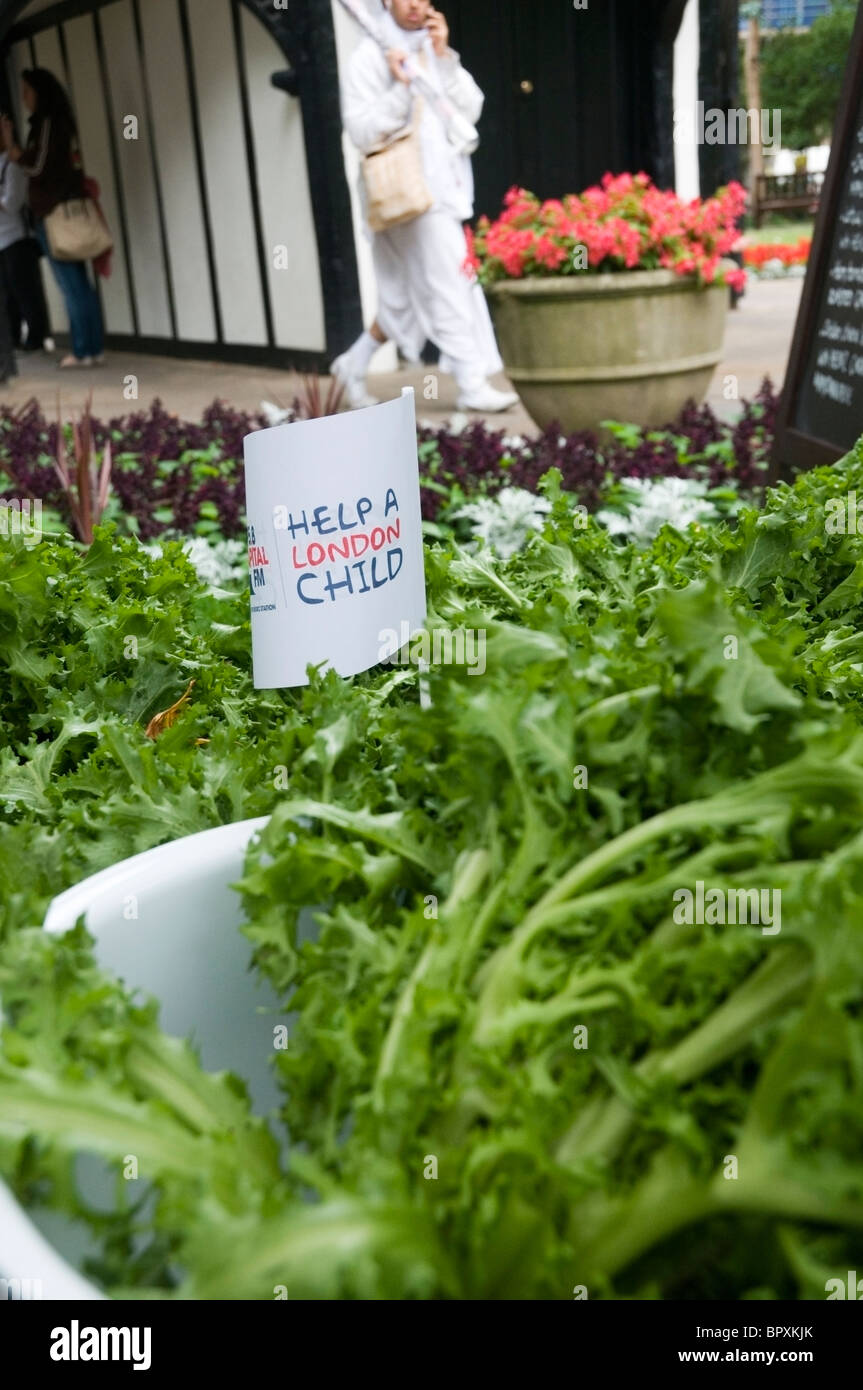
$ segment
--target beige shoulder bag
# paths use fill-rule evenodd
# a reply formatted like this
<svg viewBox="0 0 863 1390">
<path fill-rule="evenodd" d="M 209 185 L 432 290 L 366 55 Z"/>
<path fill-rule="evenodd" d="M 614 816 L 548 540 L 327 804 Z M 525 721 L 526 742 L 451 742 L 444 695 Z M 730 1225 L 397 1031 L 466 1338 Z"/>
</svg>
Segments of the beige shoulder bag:
<svg viewBox="0 0 863 1390">
<path fill-rule="evenodd" d="M 113 240 L 93 200 L 87 196 L 60 202 L 44 220 L 51 257 L 58 261 L 88 261 L 97 259 L 113 247 Z"/>
<path fill-rule="evenodd" d="M 64 262 L 85 262 L 97 259 L 113 248 L 113 239 L 96 203 L 84 190 L 84 176 L 81 167 L 81 157 L 77 138 L 73 137 L 70 148 L 70 157 L 73 165 L 80 173 L 83 195 L 62 201 L 45 217 L 44 222 L 50 254 L 54 260 Z"/>
<path fill-rule="evenodd" d="M 362 167 L 366 194 L 368 223 L 372 231 L 377 232 L 414 220 L 432 207 L 433 199 L 425 180 L 419 134 L 419 124 L 423 102 L 416 98 L 411 126 L 403 133 L 364 157 Z"/>
</svg>

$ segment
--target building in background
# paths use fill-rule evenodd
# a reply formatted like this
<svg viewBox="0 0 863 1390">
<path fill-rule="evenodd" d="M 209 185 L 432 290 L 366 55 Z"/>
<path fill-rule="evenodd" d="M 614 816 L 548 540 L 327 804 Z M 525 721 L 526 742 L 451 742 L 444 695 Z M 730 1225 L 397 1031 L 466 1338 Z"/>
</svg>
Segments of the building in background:
<svg viewBox="0 0 863 1390">
<path fill-rule="evenodd" d="M 0 101 L 17 115 L 18 73 L 30 65 L 49 67 L 69 87 L 77 111 L 86 171 L 99 180 L 116 243 L 114 275 L 101 285 L 109 346 L 286 366 L 320 367 L 351 341 L 374 310 L 374 280 L 356 198 L 358 158 L 341 131 L 337 78 L 359 35 L 335 0 L 0 0 Z M 497 212 L 506 188 L 517 182 L 546 197 L 576 191 L 611 171 L 644 169 L 663 185 L 708 193 L 736 172 L 737 151 L 704 147 L 686 154 L 673 146 L 674 104 L 680 94 L 726 108 L 736 103 L 737 1 L 724 0 L 442 0 L 455 46 L 487 94 L 476 161 L 477 211 Z M 51 284 L 49 291 L 55 330 L 63 332 L 63 311 Z"/>
<path fill-rule="evenodd" d="M 810 27 L 815 20 L 830 9 L 831 0 L 761 0 L 760 26 L 763 32 L 784 28 L 806 29 Z M 744 16 L 741 20 L 741 29 L 745 28 L 746 20 Z"/>
</svg>

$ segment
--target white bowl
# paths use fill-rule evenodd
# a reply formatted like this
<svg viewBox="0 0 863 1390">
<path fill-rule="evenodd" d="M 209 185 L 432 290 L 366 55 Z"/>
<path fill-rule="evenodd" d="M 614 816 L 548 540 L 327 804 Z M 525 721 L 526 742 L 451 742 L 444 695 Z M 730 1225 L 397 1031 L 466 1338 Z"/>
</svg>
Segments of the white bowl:
<svg viewBox="0 0 863 1390">
<path fill-rule="evenodd" d="M 81 915 L 94 940 L 98 963 L 125 983 L 161 1000 L 160 1025 L 167 1033 L 193 1039 L 207 1071 L 231 1070 L 247 1081 L 255 1113 L 265 1114 L 277 1107 L 280 1098 L 272 1070 L 274 992 L 250 971 L 252 945 L 238 929 L 243 921 L 241 899 L 229 886 L 241 877 L 250 837 L 268 822 L 265 818 L 227 825 L 178 840 L 124 861 L 93 876 L 57 897 L 47 911 L 43 929 L 58 934 L 72 929 Z M 74 1268 L 88 1247 L 80 1229 L 60 1214 L 47 1211 L 28 1216 L 0 1181 L 0 1297 L 80 1300 L 106 1297 Z M 104 1170 L 97 1160 L 85 1164 L 80 1176 L 104 1190 Z"/>
</svg>

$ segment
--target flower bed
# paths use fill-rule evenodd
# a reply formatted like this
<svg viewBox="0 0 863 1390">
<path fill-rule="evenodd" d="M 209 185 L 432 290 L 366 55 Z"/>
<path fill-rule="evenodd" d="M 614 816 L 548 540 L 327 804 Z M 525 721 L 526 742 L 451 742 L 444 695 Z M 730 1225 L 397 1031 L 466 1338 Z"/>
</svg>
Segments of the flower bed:
<svg viewBox="0 0 863 1390">
<path fill-rule="evenodd" d="M 600 447 L 594 435 L 586 431 L 565 437 L 553 428 L 532 439 L 508 436 L 477 422 L 454 434 L 450 429 L 420 429 L 423 516 L 433 522 L 446 513 L 454 493 L 456 504 L 478 492 L 493 495 L 509 485 L 536 492 L 540 478 L 551 466 L 560 469 L 563 487 L 591 512 L 602 506 L 613 483 L 623 478 L 690 477 L 706 479 L 712 488 L 729 481 L 745 496 L 762 486 L 772 443 L 778 400 L 768 380 L 753 402 L 744 403 L 739 419 L 732 425 L 719 420 L 708 405 L 692 405 L 665 431 L 646 431 L 627 425 L 613 425 L 611 442 Z"/>
<path fill-rule="evenodd" d="M 91 423 L 95 449 L 99 453 L 110 440 L 113 454 L 112 500 L 107 516 L 141 539 L 151 539 L 170 529 L 187 533 L 240 535 L 244 505 L 243 436 L 266 423 L 262 415 L 237 411 L 218 400 L 207 408 L 200 423 L 183 422 L 155 400 L 148 411 Z M 17 410 L 0 409 L 0 491 L 6 496 L 41 498 L 44 505 L 57 510 L 67 525 L 70 520 L 53 462 L 57 454 L 59 424 L 47 418 L 35 399 Z"/>
<path fill-rule="evenodd" d="M 591 511 L 604 504 L 610 484 L 623 477 L 705 477 L 712 487 L 729 481 L 745 496 L 761 484 L 772 440 L 777 400 L 768 380 L 753 403 L 743 403 L 739 420 L 733 425 L 719 421 L 707 405 L 689 407 L 667 430 L 646 432 L 623 425 L 616 428 L 611 443 L 601 448 L 590 432 L 563 437 L 554 428 L 532 439 L 508 436 L 476 421 L 460 431 L 419 425 L 423 518 L 430 523 L 445 521 L 449 511 L 478 494 L 495 494 L 508 485 L 535 491 L 540 477 L 552 466 L 560 469 L 564 487 Z M 97 452 L 110 439 L 114 455 L 113 498 L 106 516 L 127 531 L 149 541 L 167 532 L 234 539 L 241 536 L 245 501 L 242 455 L 242 436 L 266 423 L 263 417 L 235 411 L 217 402 L 206 411 L 201 424 L 188 424 L 167 413 L 157 400 L 148 412 L 92 424 Z M 68 524 L 69 516 L 52 462 L 56 455 L 58 428 L 34 402 L 19 411 L 0 410 L 0 497 L 35 497 L 57 512 L 57 524 Z"/>
<path fill-rule="evenodd" d="M 786 271 L 793 267 L 804 267 L 808 262 L 812 242 L 811 237 L 802 237 L 795 243 L 769 243 L 765 242 L 745 245 L 742 253 L 745 266 L 759 273 L 774 273 Z"/>
<path fill-rule="evenodd" d="M 573 526 L 572 500 L 548 481 L 548 529 L 507 563 L 447 546 L 428 549 L 429 624 L 461 625 L 466 611 L 488 639 L 482 679 L 450 664 L 420 672 L 385 666 L 352 681 L 316 676 L 307 690 L 256 693 L 251 685 L 247 593 L 207 594 L 175 546 L 159 559 L 107 527 L 86 554 L 66 539 L 0 545 L 0 964 L 0 1170 L 25 1205 L 48 1205 L 80 1220 L 96 1245 L 87 1272 L 121 1298 L 272 1299 L 278 1286 L 295 1298 L 572 1299 L 574 1283 L 597 1298 L 823 1298 L 829 1274 L 854 1268 L 863 1218 L 863 1030 L 859 903 L 863 858 L 863 680 L 857 540 L 824 523 L 849 492 L 863 493 L 863 447 L 839 465 L 807 474 L 729 527 L 664 531 L 644 550 L 616 543 L 600 525 Z M 178 835 L 272 811 L 272 821 L 247 865 L 244 896 L 262 965 L 292 1014 L 289 1049 L 273 1053 L 293 1146 L 286 1160 L 233 1078 L 203 1074 L 192 1052 L 161 1035 L 152 1009 L 95 968 L 85 932 L 55 940 L 37 929 L 49 898 L 95 869 Z M 672 915 L 677 894 L 707 880 L 783 894 L 780 932 Z M 143 1153 L 137 1182 L 117 1181 L 115 1206 L 93 1205 L 71 1176 L 77 1150 L 99 1152 L 119 1175 L 129 1155 Z M 317 936 L 298 935 L 298 910 L 322 902 Z M 195 685 L 172 727 L 153 716 L 178 700 L 192 679 Z"/>
<path fill-rule="evenodd" d="M 540 200 L 533 194 L 517 186 L 507 193 L 502 214 L 494 221 L 481 216 L 475 234 L 469 237 L 468 269 L 474 269 L 483 285 L 502 280 L 635 270 L 670 269 L 680 277 L 693 277 L 704 286 L 721 280 L 739 290 L 745 282 L 745 272 L 721 269 L 720 263 L 739 237 L 738 223 L 744 211 L 746 195 L 740 184 L 732 182 L 711 199 L 682 201 L 673 191 L 661 191 L 644 173 L 615 175 L 605 174 L 600 185 L 559 199 Z"/>
</svg>

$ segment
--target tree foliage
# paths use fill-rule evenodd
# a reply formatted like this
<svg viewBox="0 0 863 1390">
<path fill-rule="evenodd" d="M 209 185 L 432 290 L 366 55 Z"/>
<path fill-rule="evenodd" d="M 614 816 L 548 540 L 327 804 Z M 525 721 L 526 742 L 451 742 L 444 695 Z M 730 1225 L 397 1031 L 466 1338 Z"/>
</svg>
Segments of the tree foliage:
<svg viewBox="0 0 863 1390">
<path fill-rule="evenodd" d="M 784 30 L 766 39 L 762 46 L 762 99 L 764 108 L 781 110 L 782 145 L 797 151 L 830 139 L 836 114 L 856 13 L 854 0 L 834 0 L 832 8 L 814 22 L 810 30 L 803 32 Z"/>
</svg>

